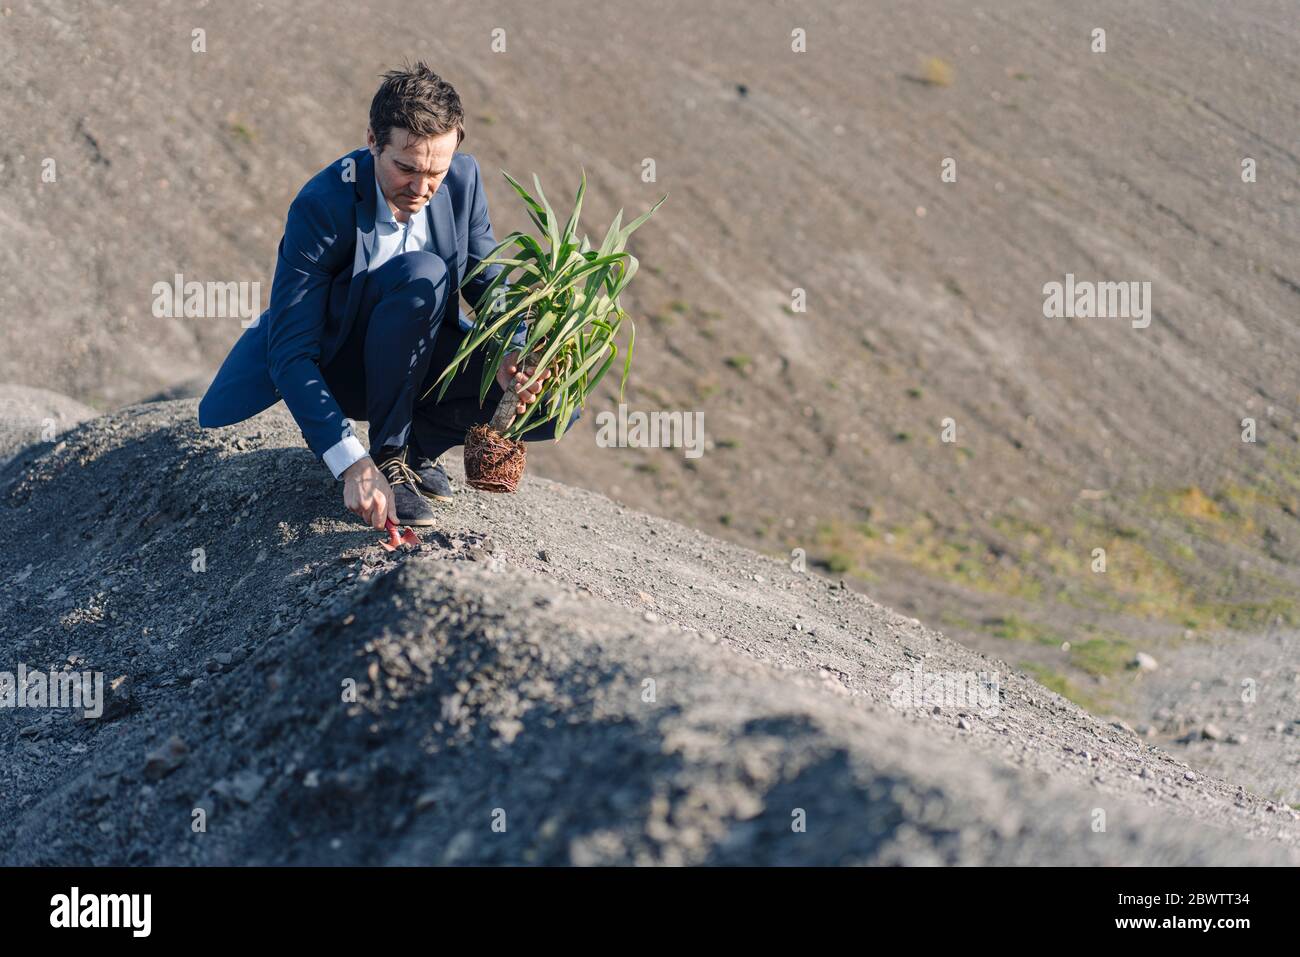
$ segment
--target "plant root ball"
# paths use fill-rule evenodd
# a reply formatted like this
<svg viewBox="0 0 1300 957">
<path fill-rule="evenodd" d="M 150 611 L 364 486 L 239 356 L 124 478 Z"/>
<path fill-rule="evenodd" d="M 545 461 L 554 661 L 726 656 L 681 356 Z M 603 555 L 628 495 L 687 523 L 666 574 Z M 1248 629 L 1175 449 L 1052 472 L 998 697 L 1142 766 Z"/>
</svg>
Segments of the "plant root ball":
<svg viewBox="0 0 1300 957">
<path fill-rule="evenodd" d="M 464 467 L 468 484 L 475 489 L 491 492 L 514 493 L 525 469 L 526 450 L 523 441 L 506 438 L 488 425 L 479 424 L 472 427 L 467 433 L 464 445 Z"/>
</svg>

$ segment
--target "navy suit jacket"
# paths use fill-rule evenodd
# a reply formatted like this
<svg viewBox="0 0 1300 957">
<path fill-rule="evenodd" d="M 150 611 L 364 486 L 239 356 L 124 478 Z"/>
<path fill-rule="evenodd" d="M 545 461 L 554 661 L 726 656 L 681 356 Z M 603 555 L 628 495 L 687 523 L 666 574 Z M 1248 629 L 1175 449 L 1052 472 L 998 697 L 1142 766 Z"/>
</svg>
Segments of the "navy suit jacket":
<svg viewBox="0 0 1300 957">
<path fill-rule="evenodd" d="M 200 427 L 226 426 L 251 417 L 283 399 L 317 458 L 351 432 L 321 373 L 347 338 L 357 313 L 375 234 L 376 192 L 373 155 L 364 146 L 340 158 L 312 177 L 291 203 L 279 249 L 268 309 L 238 338 L 198 406 Z M 462 331 L 473 327 L 460 304 L 459 287 L 463 277 L 496 247 L 478 164 L 472 154 L 456 153 L 444 181 L 421 213 L 427 216 L 436 253 L 445 261 L 451 282 L 443 325 L 454 315 Z M 464 286 L 467 297 L 473 306 L 502 266 L 494 264 Z M 521 322 L 512 341 L 523 344 L 527 327 Z"/>
</svg>

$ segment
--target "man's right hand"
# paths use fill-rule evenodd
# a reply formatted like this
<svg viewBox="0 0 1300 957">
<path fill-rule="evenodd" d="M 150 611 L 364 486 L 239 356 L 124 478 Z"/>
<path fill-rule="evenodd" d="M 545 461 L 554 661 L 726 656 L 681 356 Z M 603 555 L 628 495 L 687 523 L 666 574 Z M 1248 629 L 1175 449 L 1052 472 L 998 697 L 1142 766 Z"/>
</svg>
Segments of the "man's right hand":
<svg viewBox="0 0 1300 957">
<path fill-rule="evenodd" d="M 349 466 L 342 474 L 344 485 L 344 504 L 347 509 L 361 517 L 374 528 L 381 531 L 385 530 L 388 519 L 397 524 L 394 497 L 389 483 L 370 457 L 366 456 Z"/>
</svg>

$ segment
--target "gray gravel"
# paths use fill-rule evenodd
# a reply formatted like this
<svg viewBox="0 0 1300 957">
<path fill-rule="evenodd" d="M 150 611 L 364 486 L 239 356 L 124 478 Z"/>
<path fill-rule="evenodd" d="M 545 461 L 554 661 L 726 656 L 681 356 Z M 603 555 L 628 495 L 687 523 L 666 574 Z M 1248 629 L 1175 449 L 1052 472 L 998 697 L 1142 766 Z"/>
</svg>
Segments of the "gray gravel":
<svg viewBox="0 0 1300 957">
<path fill-rule="evenodd" d="M 70 427 L 98 414 L 95 410 L 67 396 L 45 389 L 5 383 L 0 385 L 0 467 L 21 450 L 43 442 L 51 443 Z"/>
<path fill-rule="evenodd" d="M 827 579 L 530 473 L 517 496 L 492 496 L 464 488 L 457 459 L 448 463 L 459 494 L 419 549 L 391 554 L 341 506 L 339 487 L 308 451 L 282 408 L 217 433 L 197 429 L 193 399 L 127 407 L 24 452 L 0 472 L 0 667 L 97 669 L 116 686 L 103 718 L 77 721 L 68 711 L 0 708 L 0 864 L 564 863 L 711 864 L 1300 864 L 1300 814 L 1181 762 L 990 659 Z M 918 665 L 926 672 L 998 672 L 997 707 L 894 708 L 890 695 Z"/>
<path fill-rule="evenodd" d="M 1241 783 L 1261 795 L 1292 806 L 1300 806 L 1300 633 L 1277 625 L 1265 632 L 1220 635 L 1216 641 L 1191 640 L 1162 652 L 1158 669 L 1146 675 L 1139 685 L 1136 706 L 1151 717 L 1140 729 L 1148 739 L 1197 767 Z"/>
</svg>

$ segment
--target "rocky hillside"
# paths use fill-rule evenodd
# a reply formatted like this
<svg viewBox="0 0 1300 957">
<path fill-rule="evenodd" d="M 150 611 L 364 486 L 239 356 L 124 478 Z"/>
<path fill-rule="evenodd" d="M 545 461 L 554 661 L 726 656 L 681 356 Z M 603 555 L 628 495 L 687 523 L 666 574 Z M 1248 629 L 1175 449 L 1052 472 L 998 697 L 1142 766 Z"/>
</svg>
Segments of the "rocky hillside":
<svg viewBox="0 0 1300 957">
<path fill-rule="evenodd" d="M 256 7 L 234 4 L 37 0 L 0 16 L 0 175 L 0 380 L 55 390 L 104 411 L 149 397 L 197 395 L 241 330 L 237 320 L 156 318 L 154 283 L 185 280 L 260 283 L 265 302 L 287 204 L 308 176 L 360 142 L 377 75 L 403 56 L 426 58 L 457 85 L 468 108 L 466 148 L 484 167 L 498 235 L 529 224 L 496 170 L 539 175 L 554 198 L 573 194 L 580 165 L 590 174 L 585 223 L 595 232 L 615 213 L 671 198 L 632 243 L 644 266 L 625 303 L 640 322 L 630 407 L 703 412 L 706 453 L 597 447 L 593 414 L 615 403 L 605 392 L 568 442 L 534 459 L 543 474 L 779 556 L 802 548 L 813 562 L 994 654 L 1004 654 L 1098 711 L 1126 701 L 1122 664 L 1182 637 L 1300 627 L 1300 329 L 1298 112 L 1300 17 L 1286 0 L 1055 4 L 1016 0 L 978 7 L 958 0 L 790 5 L 668 3 L 464 6 L 402 0 L 357 13 L 322 0 Z M 1043 286 L 1066 278 L 1151 284 L 1150 321 L 1043 318 Z M 1109 555 L 1105 575 L 1091 568 L 1096 548 Z M 1257 441 L 1242 442 L 1242 419 L 1253 419 Z"/>
<path fill-rule="evenodd" d="M 108 687 L 103 715 L 88 718 L 60 709 L 0 708 L 0 864 L 513 863 L 1300 864 L 1300 814 L 1229 781 L 1202 774 L 1011 669 L 831 579 L 533 474 L 512 497 L 462 490 L 418 548 L 390 554 L 340 507 L 338 487 L 313 458 L 282 409 L 219 432 L 198 430 L 193 399 L 133 405 L 24 449 L 0 473 L 0 638 L 6 669 L 102 671 Z M 936 704 L 900 692 L 918 675 L 976 676 L 997 694 Z"/>
</svg>

